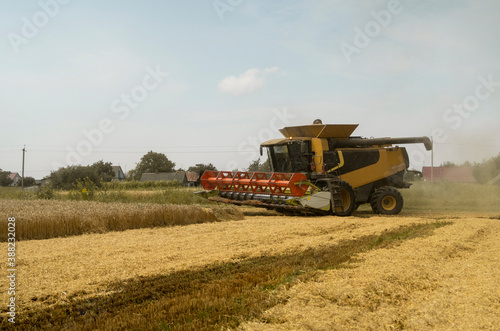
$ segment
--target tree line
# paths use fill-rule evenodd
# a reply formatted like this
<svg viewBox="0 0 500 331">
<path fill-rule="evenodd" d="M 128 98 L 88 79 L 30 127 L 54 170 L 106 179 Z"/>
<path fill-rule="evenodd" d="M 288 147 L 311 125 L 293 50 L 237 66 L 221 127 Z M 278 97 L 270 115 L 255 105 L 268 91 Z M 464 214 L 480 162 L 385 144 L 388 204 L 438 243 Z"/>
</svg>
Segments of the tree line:
<svg viewBox="0 0 500 331">
<path fill-rule="evenodd" d="M 91 165 L 86 166 L 76 165 L 64 167 L 52 172 L 48 178 L 52 188 L 68 190 L 74 187 L 77 182 L 85 179 L 92 182 L 97 187 L 101 187 L 103 182 L 109 182 L 113 179 L 115 175 L 110 162 L 105 162 L 101 160 Z M 170 172 L 176 171 L 174 162 L 170 161 L 165 154 L 150 151 L 142 157 L 136 167 L 128 172 L 127 176 L 127 180 L 140 180 L 143 173 Z M 471 166 L 475 178 L 477 182 L 483 184 L 488 182 L 500 174 L 500 153 L 496 156 L 479 163 L 464 162 L 461 166 Z M 250 163 L 246 171 L 256 171 L 265 172 L 270 171 L 270 167 L 269 160 L 261 162 L 260 158 Z M 187 171 L 192 171 L 201 175 L 205 170 L 218 170 L 211 163 L 207 164 L 200 163 L 193 166 L 189 167 Z M 9 178 L 10 172 L 0 170 L 0 186 L 8 186 L 12 184 L 12 179 Z M 35 184 L 35 179 L 31 177 L 25 177 L 24 182 L 25 187 L 30 186 Z M 451 162 L 445 162 L 440 166 L 458 166 L 458 165 Z"/>
<path fill-rule="evenodd" d="M 468 161 L 461 164 L 456 164 L 452 162 L 445 162 L 440 165 L 443 167 L 447 167 L 464 166 L 471 167 L 473 175 L 476 181 L 481 184 L 485 184 L 496 177 L 500 174 L 500 153 L 496 156 L 479 163 L 478 162 L 472 163 Z"/>
<path fill-rule="evenodd" d="M 73 188 L 82 181 L 90 182 L 98 188 L 100 188 L 104 182 L 109 182 L 113 179 L 115 175 L 110 162 L 103 162 L 102 160 L 88 166 L 80 166 L 82 165 L 64 167 L 52 172 L 49 177 L 51 188 L 68 190 Z M 150 151 L 142 157 L 136 167 L 127 173 L 127 180 L 140 180 L 143 173 L 147 173 L 174 172 L 182 169 L 175 169 L 175 163 L 168 159 L 165 154 Z M 206 170 L 217 170 L 211 163 L 209 164 L 198 164 L 189 168 L 188 171 L 192 171 L 200 173 Z"/>
</svg>

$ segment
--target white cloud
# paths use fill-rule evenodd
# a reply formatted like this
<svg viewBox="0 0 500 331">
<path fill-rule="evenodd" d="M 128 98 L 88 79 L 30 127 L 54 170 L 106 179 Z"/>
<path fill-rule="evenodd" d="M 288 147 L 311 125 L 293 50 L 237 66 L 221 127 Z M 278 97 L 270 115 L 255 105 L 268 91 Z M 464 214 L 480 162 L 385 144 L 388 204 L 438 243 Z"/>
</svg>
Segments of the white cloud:
<svg viewBox="0 0 500 331">
<path fill-rule="evenodd" d="M 279 68 L 277 66 L 273 66 L 275 67 L 264 69 L 265 72 L 277 72 Z"/>
<path fill-rule="evenodd" d="M 233 75 L 224 78 L 218 85 L 218 89 L 223 93 L 231 94 L 234 96 L 240 96 L 246 94 L 251 94 L 258 90 L 263 86 L 265 81 L 263 74 L 266 73 L 273 73 L 278 71 L 279 67 L 273 67 L 262 70 L 255 68 L 250 69 L 243 73 L 237 76 Z"/>
</svg>

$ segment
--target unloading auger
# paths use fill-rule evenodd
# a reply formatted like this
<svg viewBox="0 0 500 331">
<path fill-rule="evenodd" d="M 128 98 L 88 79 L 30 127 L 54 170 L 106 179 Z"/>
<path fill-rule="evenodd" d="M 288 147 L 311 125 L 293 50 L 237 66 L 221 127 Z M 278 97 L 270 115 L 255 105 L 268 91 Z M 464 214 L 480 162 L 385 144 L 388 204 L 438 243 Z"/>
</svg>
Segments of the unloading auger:
<svg viewBox="0 0 500 331">
<path fill-rule="evenodd" d="M 285 138 L 269 140 L 261 144 L 261 155 L 266 148 L 272 172 L 206 171 L 201 178 L 201 184 L 205 191 L 196 192 L 210 200 L 240 205 L 249 205 L 273 209 L 283 213 L 314 215 L 334 214 L 340 216 L 349 216 L 360 204 L 369 203 L 375 213 L 386 214 L 398 214 L 403 206 L 403 197 L 397 188 L 408 188 L 412 185 L 403 180 L 404 171 L 409 168 L 409 159 L 405 148 L 392 144 L 406 144 L 423 143 L 427 150 L 432 150 L 432 141 L 427 137 L 391 138 L 372 138 L 352 137 L 351 135 L 358 125 L 323 124 L 317 119 L 316 124 L 291 127 L 286 127 L 280 130 Z"/>
</svg>

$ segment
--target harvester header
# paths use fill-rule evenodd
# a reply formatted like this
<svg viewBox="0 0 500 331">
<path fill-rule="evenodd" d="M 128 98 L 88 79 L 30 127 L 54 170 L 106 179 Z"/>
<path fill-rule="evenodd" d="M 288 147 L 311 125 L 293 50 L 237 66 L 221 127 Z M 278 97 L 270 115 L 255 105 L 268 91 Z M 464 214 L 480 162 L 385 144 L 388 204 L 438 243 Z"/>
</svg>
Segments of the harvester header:
<svg viewBox="0 0 500 331">
<path fill-rule="evenodd" d="M 305 174 L 299 173 L 276 173 L 254 172 L 205 171 L 201 178 L 201 182 L 203 187 L 208 190 L 217 190 L 221 192 L 253 193 L 256 194 L 269 193 L 275 195 L 288 195 L 296 197 L 304 196 L 308 188 L 307 182 L 307 178 Z"/>
</svg>

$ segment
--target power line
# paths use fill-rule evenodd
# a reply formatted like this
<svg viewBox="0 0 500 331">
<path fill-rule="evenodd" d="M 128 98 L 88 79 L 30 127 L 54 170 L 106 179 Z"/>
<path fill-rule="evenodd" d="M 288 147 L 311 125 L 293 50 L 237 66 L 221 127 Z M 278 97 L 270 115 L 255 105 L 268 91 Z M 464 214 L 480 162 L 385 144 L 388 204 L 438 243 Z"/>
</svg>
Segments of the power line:
<svg viewBox="0 0 500 331">
<path fill-rule="evenodd" d="M 206 154 L 229 153 L 236 154 L 234 153 L 239 153 L 242 151 L 210 151 L 202 150 L 198 151 L 194 150 L 196 151 L 165 151 L 165 153 L 172 154 Z M 144 151 L 121 151 L 103 150 L 99 150 L 97 151 L 92 151 L 92 153 L 102 153 L 125 154 L 143 154 L 147 153 L 143 150 Z M 59 151 L 52 151 L 48 150 L 46 151 L 40 150 L 36 150 L 34 151 L 32 150 L 29 152 L 34 153 L 38 152 L 49 153 L 63 153 L 68 152 L 63 150 Z"/>
<path fill-rule="evenodd" d="M 500 147 L 500 142 L 499 142 L 496 144 L 480 144 L 462 143 L 438 143 L 434 142 L 434 144 L 441 145 L 449 145 L 462 146 L 466 146 L 479 147 L 477 146 L 484 147 Z"/>
<path fill-rule="evenodd" d="M 180 145 L 171 145 L 169 146 L 107 146 L 105 147 L 112 148 L 142 148 L 140 149 L 149 148 L 190 148 L 211 147 L 232 148 L 237 147 L 233 145 L 212 145 L 214 146 L 208 145 L 184 145 L 186 146 Z M 54 147 L 61 148 L 72 147 L 69 145 L 28 145 L 31 147 Z M 17 148 L 19 147 L 13 146 L 2 146 L 5 147 L 13 148 Z M 99 145 L 94 147 L 99 148 Z"/>
</svg>

